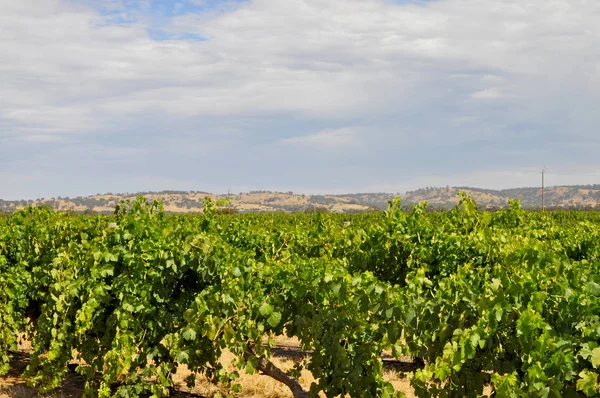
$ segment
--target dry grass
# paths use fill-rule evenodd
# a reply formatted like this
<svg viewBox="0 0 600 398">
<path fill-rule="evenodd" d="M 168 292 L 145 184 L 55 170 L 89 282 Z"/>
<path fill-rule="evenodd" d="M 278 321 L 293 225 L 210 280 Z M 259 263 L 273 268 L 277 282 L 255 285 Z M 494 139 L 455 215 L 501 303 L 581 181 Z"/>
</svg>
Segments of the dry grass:
<svg viewBox="0 0 600 398">
<path fill-rule="evenodd" d="M 249 375 L 242 371 L 239 378 L 236 382 L 242 386 L 242 393 L 238 394 L 241 397 L 256 398 L 260 397 L 271 398 L 289 398 L 293 396 L 287 387 L 268 376 L 257 374 Z M 176 381 L 178 390 L 204 395 L 211 396 L 218 392 L 225 394 L 228 391 L 222 387 L 216 386 L 204 377 L 199 375 L 196 379 L 196 386 L 190 390 L 185 387 L 185 378 L 190 374 L 182 369 L 175 376 L 174 380 Z M 416 397 L 415 396 L 408 380 L 404 377 L 400 376 L 397 372 L 386 370 L 383 377 L 392 384 L 396 390 L 404 392 L 408 398 Z M 274 357 L 270 360 L 275 365 L 281 369 L 286 370 L 291 369 L 297 361 L 289 358 Z M 309 371 L 303 370 L 299 381 L 306 391 L 315 380 L 315 379 Z M 235 357 L 229 353 L 224 353 L 221 358 L 221 362 L 225 364 L 230 363 Z M 231 366 L 229 369 L 234 370 Z"/>
<path fill-rule="evenodd" d="M 28 364 L 28 355 L 31 351 L 31 346 L 27 339 L 23 338 L 19 348 L 20 354 L 16 355 L 12 365 L 13 369 L 6 377 L 0 377 L 0 398 L 16 397 L 21 398 L 31 398 L 40 396 L 37 389 L 28 387 L 25 382 L 20 376 Z M 256 398 L 260 397 L 269 398 L 284 398 L 293 397 L 287 387 L 268 376 L 259 374 L 247 374 L 241 370 L 240 377 L 236 382 L 242 386 L 242 391 L 237 397 Z M 213 384 L 203 375 L 196 376 L 196 387 L 188 388 L 185 381 L 190 372 L 185 366 L 181 366 L 173 377 L 176 389 L 181 392 L 176 395 L 184 398 L 189 393 L 209 397 L 218 392 L 227 393 L 226 387 Z M 302 360 L 304 354 L 299 349 L 299 343 L 297 339 L 284 336 L 276 336 L 273 343 L 278 347 L 284 348 L 290 355 L 273 356 L 270 361 L 281 369 L 286 370 L 291 369 L 297 362 Z M 62 387 L 45 397 L 53 398 L 76 397 L 82 396 L 83 392 L 84 379 L 76 374 L 70 373 Z M 392 370 L 386 370 L 383 377 L 392 383 L 396 390 L 405 392 L 408 398 L 415 397 L 408 380 L 399 373 Z M 315 380 L 312 374 L 304 369 L 299 380 L 306 391 Z M 231 365 L 235 355 L 225 351 L 221 357 L 221 363 L 227 366 L 230 371 L 235 370 Z"/>
</svg>

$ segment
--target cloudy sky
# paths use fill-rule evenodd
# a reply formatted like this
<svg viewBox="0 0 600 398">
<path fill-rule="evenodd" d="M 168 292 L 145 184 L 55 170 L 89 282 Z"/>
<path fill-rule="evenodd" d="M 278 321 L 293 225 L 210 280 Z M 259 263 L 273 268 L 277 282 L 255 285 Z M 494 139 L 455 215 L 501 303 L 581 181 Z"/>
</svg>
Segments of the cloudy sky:
<svg viewBox="0 0 600 398">
<path fill-rule="evenodd" d="M 593 0 L 224 0 L 21 0 L 0 2 L 0 198 L 11 199 L 170 189 L 233 192 L 264 189 L 316 193 L 381 191 L 398 192 L 427 186 L 468 185 L 490 188 L 538 185 L 540 169 L 547 167 L 547 184 L 600 183 L 600 2 Z"/>
</svg>

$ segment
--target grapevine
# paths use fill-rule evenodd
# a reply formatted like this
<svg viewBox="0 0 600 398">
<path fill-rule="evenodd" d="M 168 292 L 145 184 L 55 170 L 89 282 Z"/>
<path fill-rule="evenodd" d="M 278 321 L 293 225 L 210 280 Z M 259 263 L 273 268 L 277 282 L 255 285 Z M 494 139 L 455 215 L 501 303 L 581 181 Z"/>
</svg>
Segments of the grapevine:
<svg viewBox="0 0 600 398">
<path fill-rule="evenodd" d="M 425 365 L 408 375 L 417 396 L 480 396 L 487 390 L 498 396 L 531 396 L 600 395 L 600 215 L 593 213 L 528 213 L 512 200 L 506 210 L 492 213 L 478 211 L 475 202 L 464 194 L 454 210 L 429 214 L 426 202 L 405 213 L 399 201 L 391 202 L 386 212 L 354 215 L 334 214 L 219 214 L 220 203 L 206 201 L 201 215 L 166 215 L 160 202 L 150 203 L 143 199 L 119 204 L 113 216 L 74 216 L 39 208 L 26 208 L 0 220 L 0 375 L 7 372 L 20 335 L 26 333 L 34 348 L 24 377 L 44 393 L 62 385 L 72 362 L 77 361 L 76 371 L 85 378 L 87 396 L 169 396 L 174 386 L 172 375 L 184 364 L 191 370 L 190 387 L 199 373 L 237 393 L 239 373 L 219 361 L 224 350 L 234 354 L 236 370 L 265 373 L 287 385 L 295 396 L 327 396 L 380 397 L 401 396 L 383 377 L 382 354 L 417 357 Z M 311 353 L 304 366 L 318 380 L 305 390 L 296 379 L 299 367 L 287 374 L 273 365 L 270 338 L 279 334 L 297 338 L 303 351 Z"/>
</svg>

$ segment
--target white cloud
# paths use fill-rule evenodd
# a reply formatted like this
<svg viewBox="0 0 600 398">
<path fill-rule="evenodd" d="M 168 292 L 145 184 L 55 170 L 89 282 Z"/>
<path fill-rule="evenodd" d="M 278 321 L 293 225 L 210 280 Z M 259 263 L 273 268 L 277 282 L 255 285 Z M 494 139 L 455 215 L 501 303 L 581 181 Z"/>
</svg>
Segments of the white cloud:
<svg viewBox="0 0 600 398">
<path fill-rule="evenodd" d="M 104 15 L 89 7 L 100 3 L 65 0 L 23 0 L 0 2 L 0 139 L 17 137 L 31 144 L 61 136 L 64 144 L 93 146 L 106 139 L 116 140 L 123 158 L 140 143 L 169 153 L 175 165 L 180 158 L 210 157 L 237 138 L 240 149 L 258 146 L 264 152 L 248 169 L 262 160 L 285 143 L 289 152 L 302 147 L 365 151 L 363 170 L 373 163 L 390 170 L 409 169 L 418 181 L 423 171 L 417 161 L 400 165 L 397 158 L 431 158 L 435 167 L 460 174 L 459 159 L 471 159 L 485 148 L 491 148 L 473 167 L 495 170 L 502 167 L 489 160 L 497 153 L 505 168 L 526 166 L 541 159 L 553 158 L 557 164 L 581 159 L 583 152 L 598 145 L 596 108 L 600 95 L 600 3 L 582 0 L 435 0 L 420 6 L 377 0 L 254 0 L 238 3 L 226 1 L 206 12 L 161 19 L 160 27 L 169 37 L 185 37 L 184 33 L 199 35 L 207 41 L 153 40 L 148 31 L 155 27 L 148 3 L 132 10 L 123 0 L 105 0 L 101 6 L 112 11 Z M 10 167 L 16 155 L 8 147 L 0 148 L 0 167 Z M 293 131 L 318 131 L 310 135 L 283 139 L 280 130 Z M 177 173 L 196 164 L 188 163 L 175 166 L 165 164 L 166 173 Z M 242 131 L 235 139 L 219 137 L 231 125 Z M 513 157 L 517 149 L 535 156 L 527 162 Z M 42 161 L 22 151 L 23 161 L 34 166 Z M 566 154 L 564 142 L 579 146 L 574 154 Z M 241 152 L 228 151 L 229 159 L 251 156 Z M 518 135 L 524 131 L 533 132 L 534 138 Z M 87 157 L 103 160 L 99 151 Z M 368 182 L 377 170 L 361 177 Z M 166 136 L 173 136 L 172 144 L 165 146 Z M 182 130 L 194 139 L 181 139 Z M 359 131 L 342 126 L 362 126 Z M 214 182 L 223 180 L 215 171 Z M 360 139 L 370 134 L 367 144 Z M 209 2 L 193 0 L 208 7 Z"/>
<path fill-rule="evenodd" d="M 465 116 L 461 116 L 453 118 L 452 121 L 459 124 L 464 124 L 473 122 L 477 120 L 476 116 L 466 115 Z"/>
<path fill-rule="evenodd" d="M 293 137 L 282 140 L 282 143 L 286 145 L 292 145 L 322 150 L 335 150 L 352 148 L 357 146 L 360 142 L 360 137 L 354 129 L 350 128 L 341 128 L 339 129 L 330 129 L 322 130 L 314 134 Z"/>
<path fill-rule="evenodd" d="M 46 134 L 28 134 L 30 135 L 25 135 L 21 138 L 26 142 L 39 143 L 45 143 L 61 141 L 63 138 L 59 136 L 52 135 Z"/>
<path fill-rule="evenodd" d="M 160 111 L 180 116 L 290 112 L 317 118 L 340 117 L 354 112 L 364 115 L 388 114 L 399 108 L 422 106 L 440 96 L 440 80 L 461 70 L 473 70 L 466 75 L 470 88 L 462 92 L 450 83 L 443 83 L 456 100 L 499 98 L 516 85 L 515 100 L 543 99 L 553 89 L 555 96 L 568 95 L 572 87 L 584 85 L 587 79 L 598 88 L 598 44 L 600 4 L 585 2 L 577 4 L 567 0 L 522 2 L 518 1 L 446 0 L 431 2 L 424 6 L 399 5 L 376 0 L 344 1 L 290 0 L 285 2 L 258 0 L 227 8 L 227 12 L 185 15 L 174 18 L 166 30 L 196 33 L 210 38 L 206 42 L 152 41 L 146 31 L 149 22 L 143 19 L 124 26 L 102 26 L 106 19 L 89 10 L 56 0 L 49 0 L 42 5 L 34 1 L 5 2 L 0 6 L 2 26 L 8 34 L 0 38 L 2 84 L 20 93 L 14 100 L 3 98 L 4 117 L 9 119 L 19 115 L 35 118 L 22 101 L 24 95 L 34 107 L 42 106 L 57 113 L 100 114 L 82 123 L 99 127 L 116 114 L 135 114 Z M 60 117 L 58 121 L 46 116 L 40 121 L 48 126 L 72 129 L 72 117 Z M 575 65 L 585 73 L 572 74 Z"/>
<path fill-rule="evenodd" d="M 475 92 L 471 95 L 472 98 L 477 99 L 497 99 L 502 97 L 502 90 L 498 88 L 494 87 L 493 88 L 489 88 Z"/>
</svg>

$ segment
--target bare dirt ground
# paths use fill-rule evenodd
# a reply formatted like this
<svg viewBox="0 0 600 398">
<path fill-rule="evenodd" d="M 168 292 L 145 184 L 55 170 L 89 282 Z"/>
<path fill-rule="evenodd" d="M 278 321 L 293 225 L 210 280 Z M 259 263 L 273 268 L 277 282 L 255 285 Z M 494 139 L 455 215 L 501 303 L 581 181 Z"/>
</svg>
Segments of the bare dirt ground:
<svg viewBox="0 0 600 398">
<path fill-rule="evenodd" d="M 19 398 L 30 398 L 43 396 L 51 398 L 81 397 L 83 393 L 84 379 L 73 371 L 69 373 L 67 378 L 62 387 L 47 395 L 40 395 L 36 388 L 28 387 L 25 380 L 21 376 L 29 361 L 30 346 L 26 340 L 19 348 L 19 352 L 14 355 L 11 372 L 4 377 L 0 377 L 0 398 L 14 397 Z M 240 371 L 240 379 L 236 382 L 241 383 L 243 390 L 235 396 L 247 398 L 288 398 L 293 396 L 287 387 L 268 376 L 259 374 L 250 375 Z M 179 398 L 190 397 L 212 397 L 216 392 L 227 393 L 225 388 L 213 384 L 203 376 L 197 376 L 196 381 L 196 386 L 190 389 L 186 385 L 185 380 L 189 373 L 185 367 L 181 367 L 174 376 L 175 390 L 172 396 Z M 275 340 L 275 346 L 271 360 L 279 368 L 285 370 L 292 368 L 294 364 L 304 359 L 309 353 L 302 352 L 299 347 L 298 341 L 279 335 Z M 408 398 L 415 396 L 407 378 L 403 376 L 402 372 L 415 370 L 415 366 L 408 357 L 399 361 L 384 356 L 384 378 L 393 384 L 396 390 L 404 392 Z M 308 390 L 311 384 L 315 380 L 310 372 L 304 370 L 299 380 L 303 387 Z M 226 351 L 221 358 L 222 364 L 229 364 L 234 357 Z"/>
</svg>

